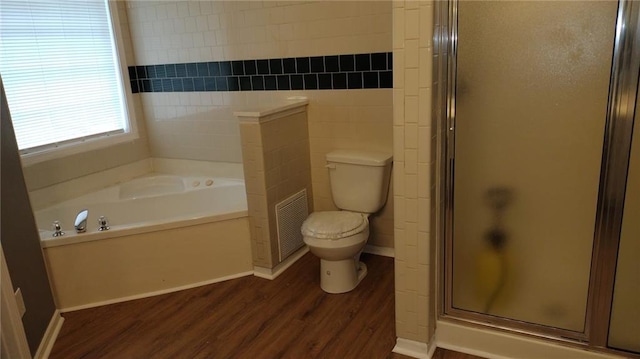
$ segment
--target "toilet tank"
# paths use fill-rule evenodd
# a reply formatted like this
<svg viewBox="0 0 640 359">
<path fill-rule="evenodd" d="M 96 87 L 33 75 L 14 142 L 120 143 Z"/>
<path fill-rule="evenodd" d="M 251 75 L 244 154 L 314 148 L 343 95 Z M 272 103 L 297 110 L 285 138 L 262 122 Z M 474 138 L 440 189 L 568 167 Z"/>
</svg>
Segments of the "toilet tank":
<svg viewBox="0 0 640 359">
<path fill-rule="evenodd" d="M 375 213 L 386 203 L 390 179 L 392 156 L 386 153 L 348 150 L 338 150 L 330 152 L 326 155 L 329 171 L 330 183 L 333 201 L 338 208 L 345 210 L 363 213 Z"/>
</svg>

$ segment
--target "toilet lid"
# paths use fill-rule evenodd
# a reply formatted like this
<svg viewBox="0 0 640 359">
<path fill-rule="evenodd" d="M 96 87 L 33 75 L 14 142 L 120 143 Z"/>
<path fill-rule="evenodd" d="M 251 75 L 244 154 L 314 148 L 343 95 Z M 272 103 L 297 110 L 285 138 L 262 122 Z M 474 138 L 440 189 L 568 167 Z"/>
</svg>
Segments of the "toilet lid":
<svg viewBox="0 0 640 359">
<path fill-rule="evenodd" d="M 322 212 L 314 212 L 306 219 L 302 226 L 302 235 L 313 237 L 320 239 L 337 239 L 347 237 L 361 232 L 368 224 L 367 218 L 364 214 L 345 211 L 326 211 Z"/>
</svg>

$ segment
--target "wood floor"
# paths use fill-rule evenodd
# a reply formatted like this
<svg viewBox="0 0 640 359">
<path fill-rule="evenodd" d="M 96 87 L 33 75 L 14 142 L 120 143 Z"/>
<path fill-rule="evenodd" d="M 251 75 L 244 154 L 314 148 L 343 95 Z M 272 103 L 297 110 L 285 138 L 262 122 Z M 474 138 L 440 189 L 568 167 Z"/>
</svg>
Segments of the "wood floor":
<svg viewBox="0 0 640 359">
<path fill-rule="evenodd" d="M 319 260 L 311 254 L 307 254 L 275 280 L 271 281 L 251 276 L 164 295 L 63 314 L 65 321 L 51 354 L 50 359 L 99 358 L 135 359 L 152 358 L 383 358 L 403 359 L 408 357 L 391 353 L 395 340 L 394 314 L 393 259 L 365 254 L 362 259 L 368 265 L 369 273 L 357 289 L 349 293 L 338 295 L 325 294 L 319 287 Z M 477 357 L 438 349 L 434 358 L 443 359 L 473 359 Z"/>
</svg>

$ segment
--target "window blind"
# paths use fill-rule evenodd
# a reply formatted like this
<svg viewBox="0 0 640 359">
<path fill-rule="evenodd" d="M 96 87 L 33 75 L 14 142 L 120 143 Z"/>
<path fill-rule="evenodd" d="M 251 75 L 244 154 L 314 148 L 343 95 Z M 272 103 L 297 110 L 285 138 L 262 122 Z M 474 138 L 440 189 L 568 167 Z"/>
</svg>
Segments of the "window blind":
<svg viewBox="0 0 640 359">
<path fill-rule="evenodd" d="M 15 130 L 19 149 L 24 150 L 60 145 L 71 140 L 82 140 L 99 135 L 126 131 L 128 127 L 122 88 L 108 6 L 106 0 L 1 0 L 0 5 L 0 69 Z"/>
</svg>

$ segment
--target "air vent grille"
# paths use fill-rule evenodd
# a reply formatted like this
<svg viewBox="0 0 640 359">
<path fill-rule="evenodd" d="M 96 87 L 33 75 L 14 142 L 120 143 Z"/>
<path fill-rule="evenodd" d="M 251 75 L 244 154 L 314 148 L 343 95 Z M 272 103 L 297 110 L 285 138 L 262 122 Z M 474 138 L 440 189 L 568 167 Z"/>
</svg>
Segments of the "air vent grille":
<svg viewBox="0 0 640 359">
<path fill-rule="evenodd" d="M 279 250 L 279 260 L 282 261 L 304 245 L 301 229 L 302 224 L 308 215 L 307 193 L 305 189 L 275 205 Z"/>
</svg>

